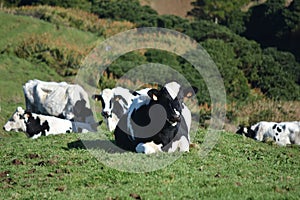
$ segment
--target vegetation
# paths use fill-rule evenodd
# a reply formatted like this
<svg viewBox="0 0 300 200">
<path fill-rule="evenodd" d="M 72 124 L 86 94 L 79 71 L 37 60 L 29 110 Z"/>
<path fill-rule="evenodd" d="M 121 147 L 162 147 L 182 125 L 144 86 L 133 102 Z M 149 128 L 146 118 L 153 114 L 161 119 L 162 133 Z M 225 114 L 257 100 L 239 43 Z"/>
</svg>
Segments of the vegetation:
<svg viewBox="0 0 300 200">
<path fill-rule="evenodd" d="M 233 124 L 231 132 L 223 131 L 219 136 L 217 143 L 207 157 L 201 157 L 201 150 L 208 132 L 203 129 L 196 130 L 192 135 L 196 135 L 190 152 L 182 155 L 168 166 L 153 172 L 139 173 L 132 173 L 116 170 L 97 160 L 90 152 L 95 151 L 105 159 L 126 159 L 142 165 L 145 159 L 160 161 L 171 155 L 139 155 L 131 153 L 119 154 L 104 151 L 101 145 L 94 149 L 86 149 L 82 143 L 83 135 L 73 134 L 44 137 L 34 140 L 28 140 L 23 133 L 7 132 L 0 130 L 0 177 L 1 199 L 39 199 L 43 198 L 64 199 L 132 199 L 191 199 L 195 198 L 208 199 L 295 199 L 299 196 L 299 169 L 300 159 L 298 146 L 280 147 L 271 143 L 260 143 L 233 133 L 239 124 L 249 125 L 261 120 L 274 121 L 284 121 L 299 120 L 300 76 L 299 59 L 295 53 L 298 47 L 291 49 L 281 45 L 284 37 L 291 34 L 294 42 L 299 31 L 298 10 L 298 2 L 294 1 L 287 7 L 281 7 L 281 3 L 267 4 L 252 8 L 245 14 L 227 1 L 204 1 L 204 12 L 192 21 L 169 15 L 160 16 L 149 7 L 141 7 L 138 1 L 94 0 L 57 1 L 53 0 L 6 0 L 1 2 L 4 6 L 0 12 L 0 83 L 1 87 L 0 104 L 0 121 L 1 127 L 7 121 L 16 107 L 25 105 L 21 86 L 30 79 L 39 79 L 47 81 L 62 81 L 73 82 L 82 59 L 100 42 L 116 33 L 136 27 L 146 26 L 155 26 L 174 29 L 190 36 L 205 48 L 216 64 L 223 78 L 227 94 L 227 122 Z M 169 52 L 152 49 L 145 49 L 125 54 L 111 64 L 100 80 L 99 88 L 113 87 L 117 79 L 137 66 L 149 63 L 157 63 L 170 66 L 187 78 L 190 83 L 197 86 L 200 90 L 198 97 L 200 105 L 190 109 L 193 113 L 198 112 L 200 116 L 200 126 L 208 126 L 211 110 L 210 97 L 203 79 L 185 59 Z M 250 37 L 255 23 L 259 23 L 253 13 L 264 12 L 266 23 L 280 13 L 277 23 L 283 23 L 284 29 L 279 29 L 275 23 L 270 36 L 278 42 L 273 48 L 260 36 L 253 41 L 239 35 Z M 100 128 L 101 133 L 109 138 L 105 141 L 114 140 L 103 124 Z M 141 83 L 137 80 L 124 80 L 133 85 Z M 209 11 L 211 5 L 217 4 L 219 10 Z M 223 26 L 213 23 L 216 17 Z M 277 49 L 292 50 L 286 53 Z M 94 133 L 85 137 L 97 137 Z M 24 7 L 16 6 L 31 5 Z"/>
</svg>

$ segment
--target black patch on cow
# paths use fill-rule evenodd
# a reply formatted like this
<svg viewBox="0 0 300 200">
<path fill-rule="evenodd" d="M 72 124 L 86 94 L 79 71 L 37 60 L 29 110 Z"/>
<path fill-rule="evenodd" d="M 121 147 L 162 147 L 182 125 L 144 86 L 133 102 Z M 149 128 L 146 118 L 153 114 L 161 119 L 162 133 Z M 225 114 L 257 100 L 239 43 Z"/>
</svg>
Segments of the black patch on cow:
<svg viewBox="0 0 300 200">
<path fill-rule="evenodd" d="M 73 108 L 74 119 L 72 120 L 79 122 L 86 122 L 86 118 L 90 116 L 93 116 L 92 110 L 86 107 L 86 101 L 83 99 L 79 100 L 75 103 L 75 104 Z"/>
<path fill-rule="evenodd" d="M 116 116 L 120 119 L 124 114 L 124 110 L 119 101 L 115 101 L 113 105 L 112 113 L 116 114 Z"/>
<path fill-rule="evenodd" d="M 250 126 L 244 127 L 246 126 L 239 126 L 239 129 L 235 132 L 238 134 L 245 135 L 245 136 L 250 138 L 254 138 L 256 134 L 255 130 L 252 130 Z M 247 132 L 244 132 L 245 127 L 247 130 Z"/>
<path fill-rule="evenodd" d="M 50 129 L 49 124 L 47 120 L 45 121 L 41 124 L 41 121 L 39 117 L 38 116 L 35 118 L 33 117 L 31 112 L 25 111 L 25 116 L 26 114 L 28 118 L 26 122 L 25 120 L 26 129 L 26 133 L 30 136 L 28 137 L 33 137 L 33 136 L 41 133 L 42 136 L 46 136 L 46 131 L 49 131 Z"/>
<path fill-rule="evenodd" d="M 274 124 L 272 128 L 272 129 L 276 129 L 277 125 L 278 124 Z"/>
<path fill-rule="evenodd" d="M 282 130 L 280 127 L 277 127 L 277 130 L 279 133 L 283 131 Z"/>
</svg>

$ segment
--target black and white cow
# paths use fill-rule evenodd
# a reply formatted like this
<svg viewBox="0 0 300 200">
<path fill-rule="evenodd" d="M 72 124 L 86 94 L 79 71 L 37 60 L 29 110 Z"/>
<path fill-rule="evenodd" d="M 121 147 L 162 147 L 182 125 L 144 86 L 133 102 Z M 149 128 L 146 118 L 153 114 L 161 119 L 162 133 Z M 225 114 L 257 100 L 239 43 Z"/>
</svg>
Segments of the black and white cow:
<svg viewBox="0 0 300 200">
<path fill-rule="evenodd" d="M 32 113 L 28 111 L 24 111 L 22 107 L 18 107 L 15 112 L 9 120 L 4 126 L 3 129 L 6 131 L 20 131 L 25 132 L 28 137 L 34 139 L 43 136 L 51 135 L 68 133 L 75 132 L 79 133 L 83 132 L 93 132 L 97 131 L 97 123 L 92 125 L 87 123 L 77 122 L 72 121 L 52 116 L 48 116 L 39 114 Z"/>
<path fill-rule="evenodd" d="M 23 90 L 25 98 L 26 109 L 38 114 L 54 116 L 70 120 L 87 123 L 94 124 L 95 122 L 92 111 L 91 112 L 88 95 L 82 87 L 76 84 L 69 84 L 65 82 L 47 82 L 38 80 L 34 80 L 30 80 L 25 84 L 23 86 Z"/>
<path fill-rule="evenodd" d="M 287 145 L 288 144 L 300 144 L 300 122 L 295 121 L 293 122 L 282 122 L 278 123 L 274 122 L 269 122 L 263 121 L 257 123 L 250 127 L 240 127 L 238 131 L 236 132 L 239 134 L 243 134 L 249 137 L 259 141 L 265 141 L 268 139 L 274 140 L 276 144 L 283 146 Z"/>
<path fill-rule="evenodd" d="M 275 124 L 277 124 L 278 123 L 274 122 L 261 121 L 249 127 L 240 126 L 236 133 L 240 134 L 244 134 L 246 136 L 254 139 L 260 141 L 264 141 L 268 138 L 273 138 L 274 136 L 274 132 L 272 128 Z"/>
<path fill-rule="evenodd" d="M 144 103 L 137 104 L 133 103 L 126 114 L 122 116 L 114 132 L 116 145 L 125 150 L 141 153 L 153 153 L 158 151 L 173 152 L 179 149 L 180 152 L 189 151 L 189 130 L 190 124 L 187 123 L 182 115 L 182 110 L 184 106 L 183 101 L 183 97 L 191 97 L 197 92 L 197 88 L 183 88 L 176 82 L 169 82 L 159 90 L 153 88 L 147 92 L 148 97 L 142 101 Z"/>
<path fill-rule="evenodd" d="M 117 88 L 109 89 L 107 88 L 103 90 L 100 94 L 101 95 L 94 95 L 91 97 L 97 101 L 101 101 L 102 106 L 102 110 L 101 114 L 103 117 L 105 121 L 109 131 L 114 131 L 120 118 L 125 114 L 132 103 L 133 99 L 137 97 L 138 95 L 147 94 L 147 92 L 151 88 L 146 88 L 138 91 L 134 91 L 121 87 L 115 87 Z"/>
</svg>

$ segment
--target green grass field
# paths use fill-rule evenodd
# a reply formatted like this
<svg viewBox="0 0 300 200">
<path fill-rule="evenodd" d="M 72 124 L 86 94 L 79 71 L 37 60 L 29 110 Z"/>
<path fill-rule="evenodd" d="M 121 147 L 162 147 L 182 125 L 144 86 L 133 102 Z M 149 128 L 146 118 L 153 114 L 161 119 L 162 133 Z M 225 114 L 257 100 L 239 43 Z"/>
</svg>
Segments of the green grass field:
<svg viewBox="0 0 300 200">
<path fill-rule="evenodd" d="M 95 139 L 96 146 L 92 149 L 85 149 L 79 139 L 98 137 L 92 133 L 86 135 L 72 134 L 43 137 L 35 140 L 27 139 L 24 133 L 6 132 L 0 129 L 0 199 L 140 199 L 280 199 L 300 199 L 300 146 L 281 147 L 272 144 L 262 143 L 228 132 L 222 132 L 217 143 L 209 154 L 203 158 L 200 153 L 203 146 L 203 141 L 206 131 L 201 129 L 197 131 L 194 141 L 196 145 L 189 153 L 169 155 L 164 154 L 152 155 L 147 155 L 128 153 L 121 154 L 104 151 Z M 25 105 L 22 89 L 22 84 L 31 79 L 39 79 L 47 81 L 60 81 L 64 80 L 50 67 L 46 65 L 38 65 L 27 60 L 16 57 L 13 53 L 0 53 L 0 106 L 1 110 L 0 125 L 4 125 L 14 111 L 16 107 Z M 23 34 L 37 34 L 45 31 L 54 36 L 56 31 L 53 25 L 27 17 L 12 16 L 0 13 L 1 26 L 0 33 L 0 49 L 5 48 L 9 42 L 13 46 L 18 44 Z M 109 166 L 123 167 L 124 160 L 132 164 L 128 167 L 144 167 L 150 161 L 154 167 L 164 159 L 172 158 L 176 157 L 172 163 L 158 170 L 140 173 L 133 173 L 117 170 Z M 91 44 L 98 39 L 91 34 L 68 28 L 56 36 L 75 42 L 70 37 L 76 34 L 76 40 Z M 14 31 L 7 32 L 7 27 L 20 27 Z M 107 135 L 111 138 L 111 134 L 104 130 L 100 130 L 100 134 Z"/>
</svg>

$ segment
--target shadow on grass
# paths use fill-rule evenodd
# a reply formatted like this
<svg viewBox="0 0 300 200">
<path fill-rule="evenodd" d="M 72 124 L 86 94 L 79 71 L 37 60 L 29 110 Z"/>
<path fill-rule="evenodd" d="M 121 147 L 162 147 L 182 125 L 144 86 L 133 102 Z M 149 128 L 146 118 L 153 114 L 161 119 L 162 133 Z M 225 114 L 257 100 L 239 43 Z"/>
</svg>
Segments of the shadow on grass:
<svg viewBox="0 0 300 200">
<path fill-rule="evenodd" d="M 99 150 L 103 150 L 108 153 L 122 153 L 126 152 L 126 151 L 116 146 L 113 141 L 105 140 L 79 140 L 72 142 L 68 143 L 68 148 L 66 148 L 66 150 L 75 149 L 85 149 L 87 150 L 92 149 Z"/>
</svg>

